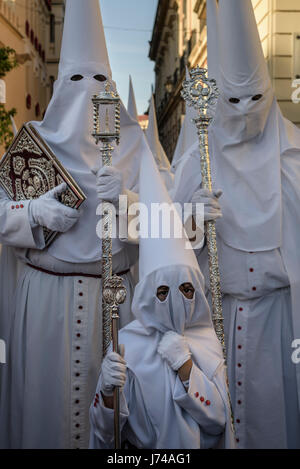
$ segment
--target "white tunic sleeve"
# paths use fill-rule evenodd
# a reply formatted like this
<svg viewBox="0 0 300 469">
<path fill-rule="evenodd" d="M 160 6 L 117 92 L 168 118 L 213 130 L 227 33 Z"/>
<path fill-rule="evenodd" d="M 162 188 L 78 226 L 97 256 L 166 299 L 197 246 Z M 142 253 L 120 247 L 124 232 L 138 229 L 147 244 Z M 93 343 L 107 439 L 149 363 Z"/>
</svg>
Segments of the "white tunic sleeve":
<svg viewBox="0 0 300 469">
<path fill-rule="evenodd" d="M 5 197 L 5 196 L 2 190 L 0 193 L 0 242 L 9 246 L 23 248 L 43 249 L 45 246 L 42 226 L 40 227 L 32 228 L 30 222 L 30 213 L 29 209 L 30 201 L 26 201 L 14 202 Z"/>
<path fill-rule="evenodd" d="M 139 244 L 139 240 L 138 233 L 136 230 L 136 226 L 134 222 L 137 218 L 139 198 L 139 194 L 135 192 L 126 189 L 124 194 L 127 198 L 127 202 L 122 208 L 119 212 L 119 219 L 120 229 L 119 236 L 121 241 L 136 245 Z"/>
<path fill-rule="evenodd" d="M 188 391 L 186 391 L 178 375 L 177 378 L 173 398 L 177 403 L 189 413 L 205 433 L 213 435 L 220 435 L 224 430 L 226 419 L 226 412 L 223 400 L 214 382 L 210 381 L 202 371 L 194 364 L 191 371 Z"/>
<path fill-rule="evenodd" d="M 89 445 L 90 449 L 114 449 L 114 410 L 105 407 L 100 390 L 96 392 L 95 399 L 90 408 L 90 423 L 91 427 L 90 434 L 90 441 Z M 129 412 L 124 390 L 120 391 L 120 429 L 122 430 L 129 416 Z M 100 389 L 101 375 L 97 387 L 97 389 Z"/>
</svg>

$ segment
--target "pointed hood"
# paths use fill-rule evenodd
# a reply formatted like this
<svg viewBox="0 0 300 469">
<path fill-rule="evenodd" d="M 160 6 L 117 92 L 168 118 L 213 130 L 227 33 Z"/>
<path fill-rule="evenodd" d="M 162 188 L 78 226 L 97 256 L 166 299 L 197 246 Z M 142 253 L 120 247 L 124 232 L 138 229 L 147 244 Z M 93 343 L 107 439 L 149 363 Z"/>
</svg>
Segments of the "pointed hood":
<svg viewBox="0 0 300 469">
<path fill-rule="evenodd" d="M 131 75 L 129 78 L 129 90 L 128 103 L 127 110 L 129 114 L 132 118 L 138 122 L 138 114 L 135 97 Z"/>
<path fill-rule="evenodd" d="M 158 237 L 142 236 L 140 240 L 140 279 L 142 280 L 152 272 L 162 268 L 177 265 L 186 265 L 199 271 L 199 266 L 190 243 L 187 238 L 182 226 L 181 218 L 174 206 L 163 182 L 153 158 L 144 158 L 141 166 L 140 175 L 140 186 L 139 199 L 143 206 L 147 208 L 147 213 L 140 215 L 140 221 L 142 232 L 151 234 L 157 227 L 158 222 L 153 216 L 151 219 L 151 209 L 154 204 L 167 204 L 174 211 L 174 225 L 176 233 L 180 233 L 180 237 L 174 236 L 172 228 L 170 237 L 164 237 L 160 231 Z M 165 219 L 166 223 L 169 221 Z"/>
<path fill-rule="evenodd" d="M 148 126 L 145 133 L 151 150 L 156 162 L 159 169 L 163 168 L 168 169 L 170 168 L 170 163 L 162 146 L 160 142 L 157 122 L 154 97 L 152 94 L 150 105 Z"/>
<path fill-rule="evenodd" d="M 198 141 L 197 131 L 193 119 L 197 117 L 197 113 L 192 106 L 186 106 L 186 114 L 183 121 L 177 142 L 175 150 L 172 161 L 171 172 L 175 173 L 178 163 L 180 159 L 183 155 L 194 143 Z M 186 81 L 190 78 L 188 67 L 186 67 Z"/>
<path fill-rule="evenodd" d="M 194 252 L 183 227 L 177 208 L 172 202 L 160 175 L 153 157 L 145 157 L 142 162 L 140 173 L 140 186 L 139 199 L 141 204 L 139 217 L 140 229 L 139 254 L 139 276 L 140 280 L 136 288 L 132 309 L 134 314 L 145 326 L 164 331 L 172 329 L 180 333 L 187 327 L 201 323 L 210 324 L 210 315 L 204 292 L 204 281 Z M 193 301 L 185 299 L 179 289 L 180 285 L 188 282 L 192 284 L 197 292 L 194 300 L 198 303 L 196 308 Z M 170 287 L 170 294 L 162 316 L 162 304 L 156 297 L 157 288 L 164 285 Z M 178 311 L 174 311 L 176 303 Z"/>
<path fill-rule="evenodd" d="M 78 73 L 79 68 L 87 70 L 96 68 L 98 73 L 111 78 L 111 70 L 107 50 L 99 2 L 99 0 L 67 0 L 66 5 L 64 28 L 62 42 L 59 69 L 59 77 L 73 73 Z"/>
<path fill-rule="evenodd" d="M 239 93 L 239 89 L 246 90 L 250 93 L 254 94 L 263 93 L 270 85 L 270 80 L 267 65 L 263 53 L 251 0 L 219 0 L 219 16 L 220 52 L 222 83 L 222 87 L 230 93 L 234 92 Z"/>
<path fill-rule="evenodd" d="M 207 14 L 207 62 L 208 74 L 209 78 L 216 79 L 217 83 L 219 80 L 219 35 L 218 12 L 218 6 L 216 0 L 207 0 L 206 4 Z"/>
<path fill-rule="evenodd" d="M 56 258 L 68 262 L 87 263 L 101 261 L 102 254 L 96 229 L 99 202 L 96 191 L 96 178 L 91 169 L 102 165 L 99 149 L 92 136 L 93 126 L 93 116 L 92 97 L 105 89 L 108 80 L 113 90 L 116 84 L 112 81 L 100 9 L 99 0 L 67 0 L 59 76 L 55 83 L 52 97 L 42 121 L 32 123 L 65 168 L 72 175 L 87 197 L 82 209 L 81 217 L 74 227 L 66 233 L 57 236 L 48 249 L 49 254 Z M 121 101 L 120 124 L 120 145 L 115 148 L 112 155 L 112 165 L 122 173 L 124 188 L 137 191 L 139 179 L 139 168 L 142 155 L 151 153 L 142 130 L 137 122 L 129 116 Z M 113 255 L 123 249 L 120 239 L 113 239 Z M 96 228 L 87 230 L 87 226 Z M 75 74 L 77 79 L 72 79 Z"/>
<path fill-rule="evenodd" d="M 167 189 L 171 189 L 173 182 L 173 178 L 170 172 L 170 163 L 164 150 L 159 139 L 159 135 L 156 114 L 154 97 L 152 94 L 150 105 L 148 126 L 145 132 L 146 137 L 151 150 L 154 157 L 160 173 L 166 185 Z"/>
</svg>

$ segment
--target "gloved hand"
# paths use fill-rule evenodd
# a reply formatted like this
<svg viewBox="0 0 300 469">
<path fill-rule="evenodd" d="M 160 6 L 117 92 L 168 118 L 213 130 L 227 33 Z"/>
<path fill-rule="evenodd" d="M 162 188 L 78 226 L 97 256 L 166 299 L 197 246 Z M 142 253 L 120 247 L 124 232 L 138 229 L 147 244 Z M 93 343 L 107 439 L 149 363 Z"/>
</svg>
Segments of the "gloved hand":
<svg viewBox="0 0 300 469">
<path fill-rule="evenodd" d="M 175 371 L 176 371 L 185 363 L 191 358 L 191 353 L 187 342 L 184 336 L 180 335 L 173 331 L 167 331 L 163 336 L 159 344 L 158 348 L 158 352 L 164 360 L 166 360 L 170 367 Z"/>
<path fill-rule="evenodd" d="M 113 167 L 103 166 L 102 168 L 97 170 L 96 168 L 92 169 L 93 174 L 95 174 L 97 179 L 96 184 L 96 188 L 97 194 L 99 199 L 107 201 L 113 203 L 114 205 L 118 204 L 119 200 L 119 196 L 123 193 L 124 189 L 122 173 L 117 168 Z"/>
<path fill-rule="evenodd" d="M 101 372 L 102 377 L 101 386 L 100 390 L 104 396 L 111 396 L 113 393 L 115 387 L 119 387 L 121 388 L 125 385 L 126 379 L 126 369 L 127 367 L 125 359 L 117 353 L 110 351 L 105 357 L 102 363 Z M 123 354 L 125 352 L 120 352 Z"/>
<path fill-rule="evenodd" d="M 198 189 L 194 194 L 191 201 L 193 203 L 200 203 L 204 204 L 204 221 L 214 221 L 222 217 L 221 207 L 218 200 L 222 194 L 222 191 L 220 190 L 212 192 L 206 189 Z M 193 207 L 193 215 L 196 208 Z"/>
<path fill-rule="evenodd" d="M 66 206 L 58 201 L 57 197 L 66 190 L 67 186 L 64 182 L 42 196 L 30 202 L 30 216 L 33 223 L 34 224 L 45 227 L 52 231 L 62 232 L 63 233 L 69 230 L 78 220 L 80 216 L 80 212 L 77 210 Z"/>
</svg>

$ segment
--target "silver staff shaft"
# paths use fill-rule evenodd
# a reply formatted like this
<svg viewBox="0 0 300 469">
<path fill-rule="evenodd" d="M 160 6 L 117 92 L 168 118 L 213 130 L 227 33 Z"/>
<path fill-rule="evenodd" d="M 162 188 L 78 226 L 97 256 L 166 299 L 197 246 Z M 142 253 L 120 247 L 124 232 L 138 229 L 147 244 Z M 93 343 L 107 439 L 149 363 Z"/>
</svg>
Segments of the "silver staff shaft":
<svg viewBox="0 0 300 469">
<path fill-rule="evenodd" d="M 103 356 L 105 356 L 111 343 L 114 352 L 119 353 L 118 337 L 119 321 L 118 307 L 111 305 L 107 298 L 106 291 L 107 293 L 107 286 L 113 277 L 112 274 L 112 223 L 111 204 L 103 201 L 102 237 L 102 287 L 103 341 Z M 114 402 L 114 423 L 115 449 L 121 449 L 120 418 L 120 394 L 119 389 L 117 386 L 114 391 L 113 404 Z M 101 149 L 103 166 L 112 166 L 112 156 L 113 146 L 108 143 L 104 143 Z"/>
<path fill-rule="evenodd" d="M 212 318 L 216 334 L 222 346 L 224 358 L 226 362 L 226 347 L 223 321 L 222 306 L 222 296 L 220 286 L 220 279 L 217 244 L 216 237 L 216 229 L 214 221 L 209 221 L 205 223 L 205 232 L 207 243 L 210 278 L 210 288 L 212 300 Z M 203 188 L 212 191 L 212 185 L 209 154 L 208 143 L 208 128 L 212 119 L 208 117 L 202 117 L 195 120 L 199 138 L 199 145 L 201 165 L 202 185 Z"/>
<path fill-rule="evenodd" d="M 214 79 L 208 79 L 207 70 L 202 68 L 196 67 L 190 71 L 190 78 L 184 81 L 183 86 L 182 95 L 188 105 L 193 106 L 198 113 L 198 117 L 193 120 L 197 128 L 199 139 L 199 144 L 201 164 L 202 187 L 212 192 L 212 187 L 208 141 L 208 128 L 213 119 L 219 93 Z M 205 231 L 208 249 L 210 280 L 210 288 L 212 300 L 212 318 L 217 336 L 222 346 L 225 362 L 226 360 L 226 351 L 224 330 L 222 308 L 222 299 L 220 285 L 220 279 L 216 235 L 215 222 L 210 221 L 205 223 Z"/>
<path fill-rule="evenodd" d="M 112 225 L 111 204 L 107 202 L 103 201 L 103 207 L 102 214 L 103 212 L 102 225 L 102 312 L 103 334 L 103 356 L 105 356 L 111 343 L 112 332 L 111 321 L 111 307 L 105 300 L 103 293 L 106 283 L 112 275 L 112 239 L 111 237 Z M 102 166 L 112 166 L 112 155 L 113 147 L 110 143 L 104 142 L 101 148 L 102 162 Z"/>
<path fill-rule="evenodd" d="M 120 390 L 117 386 L 114 391 L 114 425 L 115 445 L 115 449 L 121 449 L 121 441 L 120 418 Z M 113 351 L 119 354 L 119 343 L 118 339 L 119 321 L 119 317 L 118 308 L 114 307 L 112 310 L 112 333 Z"/>
<path fill-rule="evenodd" d="M 208 127 L 212 122 L 219 93 L 215 80 L 208 78 L 207 70 L 202 68 L 196 67 L 190 71 L 190 78 L 184 81 L 183 86 L 182 95 L 188 105 L 194 107 L 198 113 L 198 117 L 194 121 L 197 128 L 199 139 L 199 145 L 201 165 L 202 187 L 212 192 L 212 186 L 208 139 Z M 222 346 L 224 359 L 226 364 L 227 357 L 225 340 L 224 327 L 222 308 L 222 298 L 220 284 L 220 277 L 217 246 L 215 222 L 211 221 L 205 223 L 205 230 L 208 252 L 209 264 L 210 286 L 212 301 L 212 318 L 216 334 Z M 231 417 L 233 430 L 234 432 L 234 419 L 232 406 L 229 391 L 227 371 L 226 366 L 226 373 L 228 392 L 228 397 L 231 410 Z"/>
<path fill-rule="evenodd" d="M 119 305 L 125 301 L 126 297 L 126 291 L 122 278 L 112 275 L 112 227 L 113 223 L 112 214 L 112 208 L 111 204 L 103 200 L 102 211 L 103 214 L 102 221 L 102 293 L 103 349 L 103 357 L 105 356 L 113 338 L 113 350 L 118 352 L 118 333 Z M 115 142 L 118 146 L 120 138 L 120 98 L 117 92 L 112 90 L 110 82 L 108 80 L 104 89 L 98 95 L 94 95 L 92 99 L 93 105 L 93 136 L 97 144 L 101 141 L 101 148 L 102 166 L 112 166 L 112 153 L 114 149 L 112 143 Z M 119 450 L 121 446 L 120 429 L 120 422 L 119 415 L 120 411 L 119 394 L 119 388 L 114 391 L 114 406 L 115 448 Z"/>
<path fill-rule="evenodd" d="M 120 354 L 119 347 L 118 337 L 119 323 L 119 305 L 124 303 L 127 294 L 125 286 L 122 278 L 114 275 L 107 280 L 104 285 L 103 297 L 111 312 L 112 332 L 112 343 L 113 351 Z M 114 391 L 114 425 L 115 445 L 115 449 L 120 449 L 121 447 L 120 413 L 120 390 L 116 387 Z"/>
</svg>

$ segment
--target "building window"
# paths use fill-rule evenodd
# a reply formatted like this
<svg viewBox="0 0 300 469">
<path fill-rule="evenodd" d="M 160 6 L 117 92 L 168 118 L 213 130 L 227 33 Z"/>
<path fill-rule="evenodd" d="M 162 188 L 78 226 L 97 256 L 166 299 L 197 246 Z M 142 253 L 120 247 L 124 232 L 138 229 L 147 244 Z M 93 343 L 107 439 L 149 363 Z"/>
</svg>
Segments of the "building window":
<svg viewBox="0 0 300 469">
<path fill-rule="evenodd" d="M 36 117 L 39 117 L 40 115 L 40 106 L 38 102 L 35 107 L 35 113 Z"/>
<path fill-rule="evenodd" d="M 29 37 L 30 33 L 30 26 L 28 21 L 26 21 L 25 25 L 25 29 L 27 37 Z"/>
<path fill-rule="evenodd" d="M 51 9 L 51 0 L 45 0 L 46 7 L 47 7 L 50 12 Z"/>
<path fill-rule="evenodd" d="M 49 80 L 50 82 L 50 88 L 51 98 L 53 94 L 53 90 L 54 86 L 55 78 L 54 76 L 50 76 Z"/>
<path fill-rule="evenodd" d="M 55 15 L 51 14 L 50 17 L 50 42 L 53 43 L 55 42 Z"/>
<path fill-rule="evenodd" d="M 26 98 L 26 107 L 29 111 L 31 108 L 31 96 L 29 93 Z"/>
</svg>

